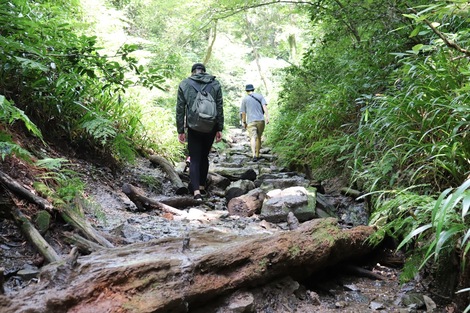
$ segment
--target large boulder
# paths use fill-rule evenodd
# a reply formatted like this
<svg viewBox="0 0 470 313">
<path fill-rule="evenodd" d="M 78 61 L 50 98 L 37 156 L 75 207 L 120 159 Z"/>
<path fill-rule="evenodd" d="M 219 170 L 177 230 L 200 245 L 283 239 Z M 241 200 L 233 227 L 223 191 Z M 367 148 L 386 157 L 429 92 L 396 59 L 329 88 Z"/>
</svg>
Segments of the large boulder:
<svg viewBox="0 0 470 313">
<path fill-rule="evenodd" d="M 311 188 L 308 189 L 302 186 L 295 186 L 284 189 L 276 189 L 269 192 L 267 194 L 261 210 L 260 218 L 261 218 L 269 222 L 276 223 L 287 222 L 287 216 L 291 211 L 297 219 L 302 222 L 315 218 L 316 200 L 316 193 L 315 189 Z"/>
</svg>

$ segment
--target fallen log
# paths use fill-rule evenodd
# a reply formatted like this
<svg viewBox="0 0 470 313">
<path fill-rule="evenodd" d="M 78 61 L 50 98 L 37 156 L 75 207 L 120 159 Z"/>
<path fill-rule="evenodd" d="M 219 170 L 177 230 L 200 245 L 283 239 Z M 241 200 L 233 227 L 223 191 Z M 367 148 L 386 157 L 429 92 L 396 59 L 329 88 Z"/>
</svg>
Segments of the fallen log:
<svg viewBox="0 0 470 313">
<path fill-rule="evenodd" d="M 64 240 L 67 242 L 72 245 L 77 247 L 79 251 L 83 254 L 89 254 L 93 252 L 98 251 L 103 249 L 103 246 L 102 246 L 84 238 L 77 234 L 72 233 L 68 232 L 65 232 L 64 235 L 66 239 Z"/>
<path fill-rule="evenodd" d="M 87 239 L 92 240 L 96 242 L 104 247 L 111 248 L 115 246 L 110 242 L 95 229 L 81 214 L 71 207 L 61 210 L 61 215 L 64 220 L 82 233 Z"/>
<path fill-rule="evenodd" d="M 163 197 L 158 199 L 158 201 L 169 206 L 176 208 L 187 208 L 187 207 L 200 205 L 200 202 L 196 200 L 192 197 L 185 197 L 177 196 L 175 197 Z"/>
<path fill-rule="evenodd" d="M 164 212 L 169 213 L 180 216 L 186 216 L 187 214 L 186 212 L 175 208 L 165 204 L 161 202 L 147 197 L 143 195 L 141 191 L 136 187 L 130 184 L 124 184 L 122 188 L 123 193 L 127 195 L 130 200 L 136 204 L 137 208 L 141 210 L 145 209 L 147 210 L 158 209 Z"/>
<path fill-rule="evenodd" d="M 228 212 L 232 215 L 243 216 L 248 217 L 254 214 L 259 214 L 261 210 L 263 202 L 266 196 L 265 192 L 261 188 L 257 188 L 250 191 L 246 194 L 233 198 L 230 200 L 227 206 Z"/>
<path fill-rule="evenodd" d="M 53 205 L 49 202 L 43 198 L 39 197 L 29 190 L 24 187 L 8 175 L 0 171 L 0 182 L 15 194 L 29 201 L 29 202 L 36 203 L 41 209 L 46 210 L 52 211 Z"/>
<path fill-rule="evenodd" d="M 86 256 L 79 257 L 74 268 L 67 265 L 51 264 L 43 268 L 38 284 L 23 290 L 10 299 L 0 295 L 0 311 L 6 313 L 30 312 L 28 313 L 62 312 L 189 312 L 217 297 L 240 288 L 258 286 L 284 276 L 300 277 L 304 278 L 327 267 L 365 255 L 373 249 L 365 241 L 373 232 L 373 228 L 366 226 L 360 226 L 350 229 L 340 229 L 335 218 L 311 220 L 302 224 L 296 230 L 257 235 L 246 237 L 211 232 L 205 233 L 191 233 L 188 238 L 169 239 L 137 244 L 96 252 Z"/>
<path fill-rule="evenodd" d="M 62 259 L 53 248 L 47 242 L 41 235 L 39 232 L 24 214 L 17 208 L 13 208 L 11 211 L 13 218 L 25 236 L 33 245 L 38 251 L 49 263 L 59 261 Z"/>
<path fill-rule="evenodd" d="M 51 211 L 55 210 L 58 211 L 63 219 L 74 227 L 79 230 L 90 240 L 94 240 L 105 247 L 113 247 L 113 245 L 96 231 L 88 221 L 71 207 L 61 210 L 55 209 L 51 203 L 45 199 L 34 194 L 6 174 L 0 171 L 0 180 L 6 187 L 18 196 L 22 197 L 31 202 L 34 203 L 43 209 Z M 81 203 L 77 203 L 78 207 Z"/>
<path fill-rule="evenodd" d="M 153 163 L 161 167 L 163 170 L 168 176 L 170 180 L 177 189 L 175 191 L 177 195 L 181 195 L 186 194 L 188 193 L 188 189 L 187 187 L 182 181 L 178 174 L 174 168 L 174 167 L 169 161 L 162 157 L 157 155 L 151 155 L 150 157 L 149 155 L 149 160 Z"/>
</svg>

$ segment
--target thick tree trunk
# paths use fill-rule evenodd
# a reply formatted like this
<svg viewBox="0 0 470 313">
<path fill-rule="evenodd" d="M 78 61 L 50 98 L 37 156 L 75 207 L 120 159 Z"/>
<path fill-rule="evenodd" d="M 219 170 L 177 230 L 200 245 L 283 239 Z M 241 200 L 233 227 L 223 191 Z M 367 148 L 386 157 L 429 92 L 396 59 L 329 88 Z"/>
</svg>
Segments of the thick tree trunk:
<svg viewBox="0 0 470 313">
<path fill-rule="evenodd" d="M 202 304 L 224 294 L 239 288 L 261 285 L 279 277 L 288 276 L 305 278 L 312 273 L 346 260 L 370 253 L 371 247 L 364 242 L 373 232 L 373 228 L 361 226 L 350 229 L 339 229 L 336 219 L 318 219 L 303 223 L 299 228 L 292 231 L 256 235 L 248 238 L 232 235 L 208 233 L 194 233 L 184 239 L 168 239 L 157 242 L 143 243 L 96 252 L 78 259 L 75 268 L 62 264 L 50 264 L 44 268 L 38 284 L 27 288 L 12 298 L 0 297 L 0 311 L 6 313 L 31 312 L 140 312 L 188 312 Z"/>
</svg>

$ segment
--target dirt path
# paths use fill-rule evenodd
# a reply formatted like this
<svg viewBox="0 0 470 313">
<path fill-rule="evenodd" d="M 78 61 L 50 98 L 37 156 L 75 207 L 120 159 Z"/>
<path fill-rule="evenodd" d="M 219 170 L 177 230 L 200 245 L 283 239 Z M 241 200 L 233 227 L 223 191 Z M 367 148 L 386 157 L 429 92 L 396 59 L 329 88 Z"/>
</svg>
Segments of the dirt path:
<svg viewBox="0 0 470 313">
<path fill-rule="evenodd" d="M 288 229 L 287 223 L 267 223 L 258 216 L 246 217 L 228 216 L 226 209 L 226 200 L 215 190 L 209 189 L 210 195 L 202 205 L 186 209 L 191 217 L 184 220 L 163 215 L 155 211 L 139 212 L 131 201 L 122 193 L 121 188 L 124 183 L 130 183 L 139 187 L 148 197 L 159 199 L 174 195 L 172 187 L 161 170 L 153 166 L 148 160 L 139 159 L 135 165 L 127 168 L 117 175 L 103 168 L 96 168 L 76 160 L 74 163 L 77 171 L 86 173 L 87 195 L 90 204 L 87 208 L 86 215 L 96 228 L 107 234 L 124 239 L 120 244 L 143 242 L 158 239 L 174 237 L 182 238 L 191 231 L 205 232 L 209 233 L 214 230 L 238 236 L 243 236 L 263 232 L 269 233 L 280 232 Z M 270 312 L 274 313 L 295 312 L 417 312 L 426 310 L 421 286 L 414 283 L 400 286 L 398 282 L 399 270 L 379 264 L 380 258 L 372 257 L 368 260 L 362 260 L 353 267 L 346 265 L 305 277 L 291 277 L 288 272 L 284 278 L 258 288 L 240 290 L 190 312 Z M 2 265 L 5 269 L 5 294 L 14 298 L 15 293 L 24 288 L 34 288 L 35 278 L 34 274 L 29 277 L 19 275 L 19 271 L 27 269 L 36 270 L 42 263 L 41 258 L 30 246 L 11 222 L 3 219 L 0 223 L 0 241 Z M 236 129 L 228 135 L 229 149 L 214 152 L 211 156 L 212 166 L 230 166 L 242 171 L 248 168 L 253 169 L 257 175 L 264 173 L 276 173 L 281 171 L 274 163 L 275 157 L 269 154 L 269 149 L 264 149 L 264 158 L 256 163 L 250 161 L 246 134 Z M 342 222 L 346 225 L 357 223 L 366 223 L 363 212 L 355 201 L 339 193 L 337 184 L 327 182 L 325 196 L 333 203 Z M 61 232 L 68 229 L 67 225 L 58 225 L 44 235 L 59 252 L 65 254 L 70 251 L 70 246 L 62 241 Z M 420 300 L 411 300 L 406 302 L 412 291 Z M 382 279 L 370 278 L 370 273 L 381 275 Z M 369 272 L 360 272 L 361 267 Z"/>
</svg>

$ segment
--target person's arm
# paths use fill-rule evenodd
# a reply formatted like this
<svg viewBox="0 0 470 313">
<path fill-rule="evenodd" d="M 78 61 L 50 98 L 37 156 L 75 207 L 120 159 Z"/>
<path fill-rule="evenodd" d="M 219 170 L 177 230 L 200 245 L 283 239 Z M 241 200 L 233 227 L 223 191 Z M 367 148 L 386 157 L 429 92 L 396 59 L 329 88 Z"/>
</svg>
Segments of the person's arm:
<svg viewBox="0 0 470 313">
<path fill-rule="evenodd" d="M 222 88 L 219 82 L 215 81 L 218 86 L 217 85 L 216 91 L 217 89 L 216 95 L 215 102 L 216 100 L 217 118 L 217 131 L 222 132 L 222 131 L 224 127 L 224 119 L 223 100 L 223 95 Z"/>
<path fill-rule="evenodd" d="M 247 116 L 246 115 L 246 98 L 245 96 L 242 100 L 240 107 L 240 115 L 242 126 L 245 130 L 247 126 L 246 120 Z"/>
<path fill-rule="evenodd" d="M 267 124 L 269 124 L 269 112 L 268 114 L 267 104 L 263 105 L 263 106 L 265 118 L 266 125 Z"/>
<path fill-rule="evenodd" d="M 246 117 L 246 113 L 245 112 L 241 112 L 241 117 L 242 127 L 246 129 L 247 127 Z"/>
<path fill-rule="evenodd" d="M 186 138 L 185 137 L 184 126 L 185 128 L 185 114 L 186 102 L 183 91 L 180 84 L 177 95 L 176 112 L 176 124 L 178 136 L 178 139 L 180 143 L 184 143 Z"/>
</svg>

